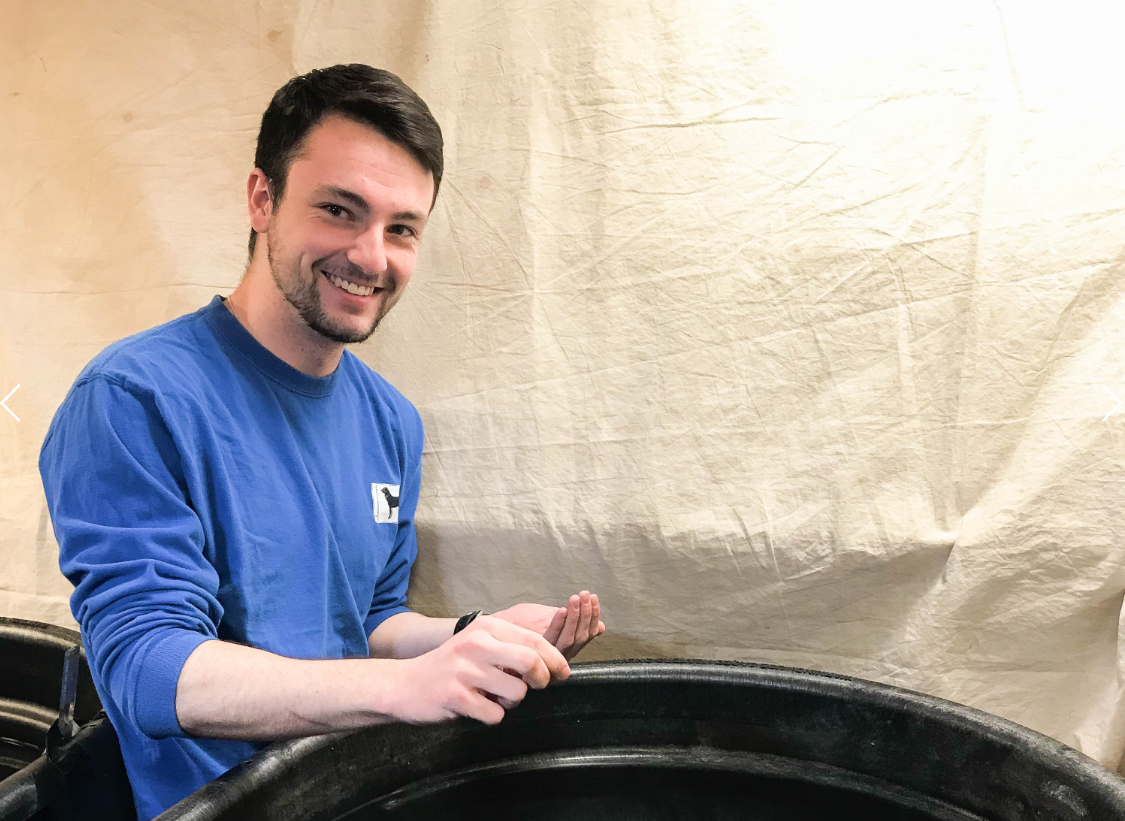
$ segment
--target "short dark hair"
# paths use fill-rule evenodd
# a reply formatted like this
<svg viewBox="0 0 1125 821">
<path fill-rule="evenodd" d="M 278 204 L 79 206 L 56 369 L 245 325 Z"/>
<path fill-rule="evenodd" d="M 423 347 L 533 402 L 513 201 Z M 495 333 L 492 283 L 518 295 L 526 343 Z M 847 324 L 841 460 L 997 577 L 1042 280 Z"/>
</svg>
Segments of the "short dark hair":
<svg viewBox="0 0 1125 821">
<path fill-rule="evenodd" d="M 309 132 L 328 115 L 338 114 L 371 127 L 410 153 L 434 177 L 432 208 L 437 196 L 443 172 L 443 139 L 440 127 L 424 101 L 395 74 L 363 64 L 343 64 L 314 70 L 290 80 L 275 93 L 262 118 L 255 157 L 255 166 L 264 172 L 274 205 L 280 202 L 284 194 L 289 168 Z M 249 252 L 253 257 L 258 232 L 250 229 Z"/>
</svg>

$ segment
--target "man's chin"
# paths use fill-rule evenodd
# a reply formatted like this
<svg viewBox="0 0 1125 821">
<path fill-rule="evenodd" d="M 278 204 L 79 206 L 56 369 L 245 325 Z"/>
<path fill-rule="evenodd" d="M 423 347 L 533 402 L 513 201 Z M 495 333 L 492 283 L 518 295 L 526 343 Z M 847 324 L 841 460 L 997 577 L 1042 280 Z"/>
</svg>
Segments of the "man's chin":
<svg viewBox="0 0 1125 821">
<path fill-rule="evenodd" d="M 367 340 L 374 333 L 378 326 L 379 320 L 364 328 L 348 327 L 329 322 L 326 317 L 316 317 L 315 321 L 307 322 L 310 328 L 329 340 L 341 344 L 356 344 Z"/>
<path fill-rule="evenodd" d="M 295 296 L 285 295 L 288 302 L 296 309 L 299 316 L 309 328 L 332 342 L 340 344 L 356 344 L 364 341 L 372 335 L 391 306 L 386 306 L 373 321 L 352 315 L 347 317 L 351 322 L 343 321 L 329 314 L 324 305 L 319 293 L 315 292 Z"/>
</svg>

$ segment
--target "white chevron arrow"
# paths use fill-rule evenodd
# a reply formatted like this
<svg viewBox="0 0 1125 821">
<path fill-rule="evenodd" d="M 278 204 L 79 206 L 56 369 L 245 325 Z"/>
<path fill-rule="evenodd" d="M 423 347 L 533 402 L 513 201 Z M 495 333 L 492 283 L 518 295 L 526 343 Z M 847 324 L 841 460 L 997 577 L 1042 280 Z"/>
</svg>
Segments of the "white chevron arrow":
<svg viewBox="0 0 1125 821">
<path fill-rule="evenodd" d="M 1102 386 L 1106 391 L 1117 403 L 1114 408 L 1110 410 L 1102 419 L 1103 423 L 1108 417 L 1114 413 L 1121 404 L 1121 400 L 1116 397 L 1110 390 L 1103 385 Z"/>
<path fill-rule="evenodd" d="M 19 389 L 20 385 L 17 386 L 5 396 L 3 400 L 0 400 L 0 405 L 19 422 L 20 420 L 18 416 L 6 405 L 7 400 Z"/>
</svg>

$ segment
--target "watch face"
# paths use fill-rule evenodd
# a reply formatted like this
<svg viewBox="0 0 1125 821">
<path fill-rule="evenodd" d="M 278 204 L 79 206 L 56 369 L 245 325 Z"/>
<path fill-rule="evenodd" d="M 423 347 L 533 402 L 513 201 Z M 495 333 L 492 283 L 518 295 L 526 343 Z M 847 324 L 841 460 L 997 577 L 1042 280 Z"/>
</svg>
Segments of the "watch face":
<svg viewBox="0 0 1125 821">
<path fill-rule="evenodd" d="M 466 627 L 483 612 L 478 609 L 459 618 L 454 630 L 454 634 L 461 631 Z"/>
</svg>

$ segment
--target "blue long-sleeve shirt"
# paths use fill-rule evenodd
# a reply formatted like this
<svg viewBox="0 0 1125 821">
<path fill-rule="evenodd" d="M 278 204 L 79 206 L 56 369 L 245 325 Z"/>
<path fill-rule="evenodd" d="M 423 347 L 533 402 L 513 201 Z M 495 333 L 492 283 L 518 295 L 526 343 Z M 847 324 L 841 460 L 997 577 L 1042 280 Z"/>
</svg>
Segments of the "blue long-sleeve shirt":
<svg viewBox="0 0 1125 821">
<path fill-rule="evenodd" d="M 75 587 L 70 606 L 80 626 L 99 694 L 119 737 L 141 821 L 152 817 L 261 748 L 255 743 L 186 737 L 175 714 L 176 685 L 185 660 L 200 643 L 218 637 L 293 658 L 330 659 L 368 656 L 367 636 L 387 617 L 404 611 L 410 569 L 416 555 L 414 514 L 419 492 L 423 425 L 413 405 L 348 351 L 330 377 L 313 377 L 294 369 L 262 347 L 217 297 L 201 310 L 109 346 L 82 371 L 54 418 L 40 454 L 40 468 L 60 552 L 60 568 Z"/>
</svg>

